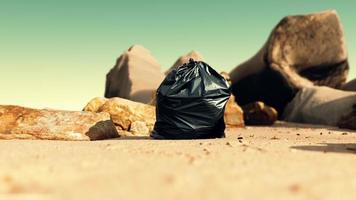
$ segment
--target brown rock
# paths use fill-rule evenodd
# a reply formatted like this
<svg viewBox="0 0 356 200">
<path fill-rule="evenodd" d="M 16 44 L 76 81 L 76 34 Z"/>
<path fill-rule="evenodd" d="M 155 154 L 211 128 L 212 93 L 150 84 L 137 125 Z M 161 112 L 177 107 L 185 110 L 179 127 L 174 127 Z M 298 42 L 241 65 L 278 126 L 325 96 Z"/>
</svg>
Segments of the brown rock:
<svg viewBox="0 0 356 200">
<path fill-rule="evenodd" d="M 246 125 L 272 125 L 276 122 L 278 118 L 278 114 L 276 110 L 273 108 L 264 104 L 263 102 L 255 102 L 246 105 L 242 107 L 244 114 L 244 118 Z"/>
<path fill-rule="evenodd" d="M 16 106 L 0 106 L 0 139 L 36 139 L 59 140 L 97 140 L 117 137 L 119 136 L 111 119 L 109 114 L 105 113 L 96 113 L 86 112 L 68 111 L 48 110 L 46 109 L 42 110 L 27 108 Z"/>
<path fill-rule="evenodd" d="M 328 11 L 324 12 L 306 15 L 289 16 L 284 18 L 273 30 L 267 42 L 259 52 L 249 60 L 238 66 L 230 72 L 233 93 L 236 93 L 237 102 L 241 105 L 261 101 L 277 109 L 278 113 L 282 113 L 287 103 L 291 101 L 299 89 L 315 85 L 325 85 L 331 87 L 338 88 L 345 83 L 348 72 L 347 52 L 343 29 L 336 11 Z"/>
<path fill-rule="evenodd" d="M 115 97 L 115 98 L 107 99 L 95 112 L 105 112 L 109 113 L 120 135 L 129 136 L 135 135 L 136 136 L 149 136 L 153 128 L 155 121 L 155 107 L 153 106 L 124 99 Z M 84 108 L 84 110 L 91 110 L 92 105 L 97 105 L 101 104 L 102 99 L 98 98 L 94 98 L 93 100 L 88 103 L 87 107 Z"/>
<path fill-rule="evenodd" d="M 106 82 L 105 97 L 109 98 L 114 97 L 119 97 L 127 99 L 134 101 L 145 103 L 149 103 L 151 101 L 152 93 L 157 89 L 164 77 L 159 64 L 152 56 L 148 50 L 143 47 L 138 45 L 134 45 L 121 55 L 118 59 L 116 64 L 110 71 L 107 75 Z"/>
<path fill-rule="evenodd" d="M 133 123 L 132 121 L 130 128 L 130 133 L 131 131 L 132 135 L 139 136 L 149 136 L 152 130 L 152 126 L 147 125 L 146 122 L 142 121 L 134 121 Z M 151 131 L 150 129 L 151 127 Z"/>
<path fill-rule="evenodd" d="M 228 127 L 244 127 L 243 111 L 240 106 L 236 103 L 235 96 L 232 94 L 229 99 L 225 107 L 224 117 L 225 125 Z M 226 79 L 229 84 L 231 84 L 231 82 L 229 74 L 225 72 L 221 72 L 220 74 Z"/>
<path fill-rule="evenodd" d="M 165 73 L 166 75 L 174 69 L 184 64 L 185 63 L 189 62 L 189 58 L 190 60 L 191 58 L 196 61 L 203 61 L 204 59 L 200 53 L 196 51 L 192 50 L 194 51 L 189 52 L 188 54 L 184 55 L 177 59 L 177 60 L 173 65 L 172 67 L 168 69 Z"/>
<path fill-rule="evenodd" d="M 227 103 L 225 108 L 224 117 L 225 125 L 228 127 L 244 127 L 243 111 L 238 105 L 235 100 L 235 99 L 234 95 L 231 95 Z"/>
</svg>

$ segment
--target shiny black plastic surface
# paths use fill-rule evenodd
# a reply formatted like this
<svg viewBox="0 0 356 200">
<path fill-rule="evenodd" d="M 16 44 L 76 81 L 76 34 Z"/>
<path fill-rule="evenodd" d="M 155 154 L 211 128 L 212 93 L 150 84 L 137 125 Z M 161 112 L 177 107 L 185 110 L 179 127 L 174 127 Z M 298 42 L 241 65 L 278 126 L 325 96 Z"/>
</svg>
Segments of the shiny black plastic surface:
<svg viewBox="0 0 356 200">
<path fill-rule="evenodd" d="M 191 59 L 189 62 L 170 72 L 160 86 L 157 91 L 156 121 L 153 132 L 151 136 L 157 139 L 193 139 L 216 138 L 224 137 L 225 124 L 224 123 L 224 109 L 230 95 L 230 90 L 227 81 L 209 65 L 203 62 L 198 62 Z"/>
</svg>

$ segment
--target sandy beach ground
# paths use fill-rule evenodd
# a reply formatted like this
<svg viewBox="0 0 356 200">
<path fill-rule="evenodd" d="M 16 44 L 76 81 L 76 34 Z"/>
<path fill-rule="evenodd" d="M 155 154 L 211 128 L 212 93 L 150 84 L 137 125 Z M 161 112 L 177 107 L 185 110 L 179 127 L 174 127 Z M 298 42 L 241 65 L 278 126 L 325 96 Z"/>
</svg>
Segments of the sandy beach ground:
<svg viewBox="0 0 356 200">
<path fill-rule="evenodd" d="M 22 199 L 163 199 L 168 200 L 183 199 L 342 199 L 356 199 L 356 132 L 326 127 L 279 123 L 272 127 L 250 127 L 239 129 L 228 129 L 226 139 L 183 141 L 159 141 L 146 138 L 124 138 L 112 140 L 88 142 L 39 141 L 0 141 L 0 200 Z"/>
</svg>

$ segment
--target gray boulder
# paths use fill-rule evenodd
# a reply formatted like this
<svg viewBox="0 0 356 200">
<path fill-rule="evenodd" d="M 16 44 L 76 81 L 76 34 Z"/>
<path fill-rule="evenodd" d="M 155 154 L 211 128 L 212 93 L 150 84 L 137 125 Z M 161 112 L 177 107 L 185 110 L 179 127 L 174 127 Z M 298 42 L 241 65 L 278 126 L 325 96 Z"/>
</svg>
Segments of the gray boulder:
<svg viewBox="0 0 356 200">
<path fill-rule="evenodd" d="M 283 114 L 283 119 L 287 121 L 302 123 L 317 124 L 327 125 L 334 126 L 339 126 L 343 128 L 349 128 L 356 129 L 356 115 L 355 111 L 356 99 L 356 92 L 349 92 L 331 88 L 329 87 L 311 86 L 313 87 L 307 87 L 300 90 L 295 97 L 287 106 Z"/>
</svg>

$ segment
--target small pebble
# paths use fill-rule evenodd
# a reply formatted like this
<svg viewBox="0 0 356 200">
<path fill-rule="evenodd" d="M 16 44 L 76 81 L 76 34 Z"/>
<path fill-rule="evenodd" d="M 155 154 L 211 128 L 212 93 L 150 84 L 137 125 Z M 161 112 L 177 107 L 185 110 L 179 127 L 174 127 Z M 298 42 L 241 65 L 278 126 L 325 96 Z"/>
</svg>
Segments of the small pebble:
<svg viewBox="0 0 356 200">
<path fill-rule="evenodd" d="M 204 148 L 203 150 L 207 156 L 208 155 L 210 154 L 210 153 L 208 149 Z"/>
<path fill-rule="evenodd" d="M 275 136 L 273 136 L 273 137 L 269 139 L 274 140 L 278 140 L 281 139 Z"/>
</svg>

